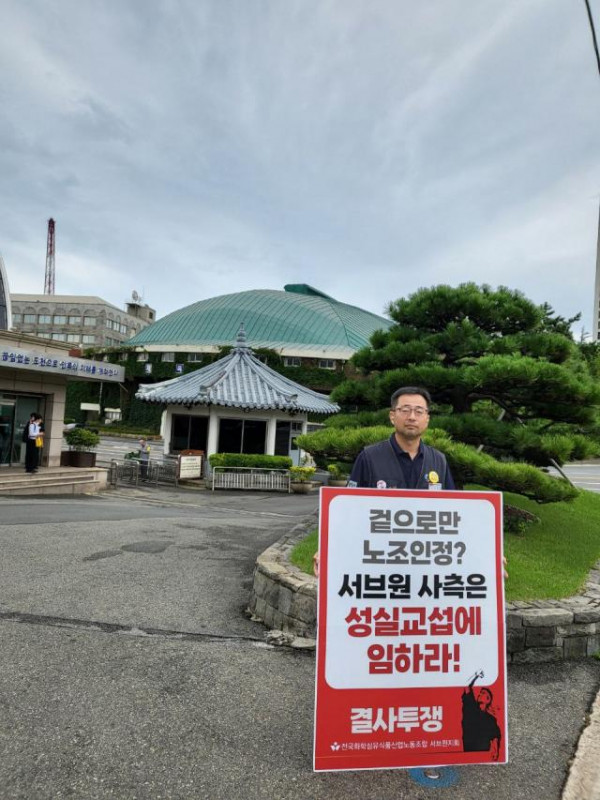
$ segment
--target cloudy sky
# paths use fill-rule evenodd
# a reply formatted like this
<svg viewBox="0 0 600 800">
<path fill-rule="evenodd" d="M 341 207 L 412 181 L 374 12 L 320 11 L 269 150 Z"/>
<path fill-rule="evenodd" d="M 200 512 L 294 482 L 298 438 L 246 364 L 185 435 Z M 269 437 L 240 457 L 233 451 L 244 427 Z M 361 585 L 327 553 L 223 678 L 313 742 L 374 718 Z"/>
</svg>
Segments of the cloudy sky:
<svg viewBox="0 0 600 800">
<path fill-rule="evenodd" d="M 0 52 L 0 246 L 13 292 L 43 292 L 47 218 L 56 218 L 56 293 L 97 294 L 121 307 L 135 288 L 162 315 L 202 298 L 254 288 L 281 289 L 286 282 L 308 282 L 339 299 L 381 314 L 389 301 L 428 285 L 469 281 L 519 288 L 537 302 L 549 301 L 562 316 L 582 312 L 586 330 L 591 329 L 600 182 L 600 84 L 583 0 L 77 0 L 0 0 L 3 39 Z M 592 4 L 600 33 L 600 0 Z"/>
</svg>

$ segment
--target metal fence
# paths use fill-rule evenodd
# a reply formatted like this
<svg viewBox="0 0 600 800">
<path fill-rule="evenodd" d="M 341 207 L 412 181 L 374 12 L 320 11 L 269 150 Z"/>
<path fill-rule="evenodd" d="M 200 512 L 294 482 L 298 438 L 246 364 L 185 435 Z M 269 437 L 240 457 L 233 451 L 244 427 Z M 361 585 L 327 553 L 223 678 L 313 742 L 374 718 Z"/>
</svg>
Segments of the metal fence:
<svg viewBox="0 0 600 800">
<path fill-rule="evenodd" d="M 290 474 L 288 469 L 271 469 L 232 467 L 212 467 L 212 490 L 219 489 L 278 491 L 290 492 Z"/>
<path fill-rule="evenodd" d="M 178 460 L 168 459 L 161 461 L 155 461 L 151 460 L 145 464 L 136 459 L 126 459 L 121 462 L 114 460 L 110 462 L 109 477 L 110 486 L 125 485 L 133 485 L 137 486 L 141 484 L 148 485 L 168 484 L 178 486 Z"/>
<path fill-rule="evenodd" d="M 138 486 L 140 481 L 140 466 L 138 460 L 128 459 L 121 462 L 114 460 L 110 462 L 109 474 L 108 479 L 111 486 L 115 487 L 120 484 L 126 484 Z"/>
<path fill-rule="evenodd" d="M 178 486 L 178 464 L 177 460 L 170 459 L 161 461 L 149 461 L 146 480 L 150 483 L 158 484 L 159 483 L 163 484 L 166 483 Z M 143 471 L 143 467 L 140 469 Z"/>
</svg>

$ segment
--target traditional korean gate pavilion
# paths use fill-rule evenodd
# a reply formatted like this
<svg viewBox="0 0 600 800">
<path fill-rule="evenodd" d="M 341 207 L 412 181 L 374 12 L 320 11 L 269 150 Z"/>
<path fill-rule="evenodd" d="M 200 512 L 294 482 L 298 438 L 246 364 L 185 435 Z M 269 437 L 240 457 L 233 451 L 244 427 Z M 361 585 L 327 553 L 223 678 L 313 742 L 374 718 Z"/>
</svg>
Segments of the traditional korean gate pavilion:
<svg viewBox="0 0 600 800">
<path fill-rule="evenodd" d="M 247 343 L 243 324 L 241 325 L 233 350 L 226 357 L 193 372 L 161 383 L 141 385 L 136 397 L 142 401 L 166 405 L 161 427 L 166 455 L 188 449 L 203 450 L 207 456 L 219 452 L 232 452 L 277 455 L 291 455 L 297 464 L 300 452 L 294 445 L 295 436 L 306 432 L 308 414 L 332 414 L 339 411 L 339 407 L 325 396 L 292 381 L 268 367 L 256 358 Z"/>
</svg>

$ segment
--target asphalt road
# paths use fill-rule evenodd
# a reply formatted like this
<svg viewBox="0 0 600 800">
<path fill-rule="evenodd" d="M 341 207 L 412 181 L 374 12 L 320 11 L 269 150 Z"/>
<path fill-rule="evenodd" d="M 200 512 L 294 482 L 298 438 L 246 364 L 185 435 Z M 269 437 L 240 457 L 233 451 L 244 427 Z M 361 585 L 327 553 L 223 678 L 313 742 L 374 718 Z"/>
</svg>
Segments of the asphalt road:
<svg viewBox="0 0 600 800">
<path fill-rule="evenodd" d="M 509 669 L 509 766 L 458 768 L 448 789 L 421 785 L 410 771 L 391 771 L 314 775 L 311 767 L 314 655 L 266 645 L 263 628 L 244 616 L 255 556 L 315 507 L 315 497 L 219 494 L 162 490 L 124 490 L 97 498 L 64 499 L 0 499 L 0 799 L 107 798 L 253 800 L 261 798 L 346 800 L 350 797 L 385 800 L 445 797 L 449 800 L 502 800 L 524 795 L 542 800 L 558 800 L 586 713 L 600 684 L 600 663 L 593 661 Z"/>
<path fill-rule="evenodd" d="M 584 489 L 595 492 L 600 492 L 600 460 L 592 460 L 584 462 L 580 462 L 563 466 L 563 470 L 573 483 L 577 486 Z"/>
</svg>

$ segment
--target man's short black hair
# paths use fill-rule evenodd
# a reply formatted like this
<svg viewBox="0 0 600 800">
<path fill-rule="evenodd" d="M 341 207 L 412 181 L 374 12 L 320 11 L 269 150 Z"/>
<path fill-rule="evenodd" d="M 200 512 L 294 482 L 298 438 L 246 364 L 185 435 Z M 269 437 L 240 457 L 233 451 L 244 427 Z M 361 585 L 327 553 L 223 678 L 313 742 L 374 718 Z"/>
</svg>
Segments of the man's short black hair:
<svg viewBox="0 0 600 800">
<path fill-rule="evenodd" d="M 429 393 L 425 388 L 414 386 L 405 386 L 396 390 L 391 397 L 391 409 L 395 408 L 395 405 L 398 398 L 403 395 L 419 395 L 423 397 L 427 404 L 428 410 L 432 401 Z"/>
</svg>

